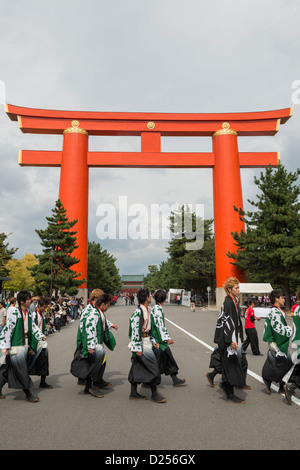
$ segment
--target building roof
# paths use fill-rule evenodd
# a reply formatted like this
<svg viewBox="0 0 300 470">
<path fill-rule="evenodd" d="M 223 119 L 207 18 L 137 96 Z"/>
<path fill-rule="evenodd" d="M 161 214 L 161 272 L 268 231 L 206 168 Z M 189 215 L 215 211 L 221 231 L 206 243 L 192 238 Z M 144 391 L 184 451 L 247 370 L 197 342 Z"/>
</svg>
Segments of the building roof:
<svg viewBox="0 0 300 470">
<path fill-rule="evenodd" d="M 123 288 L 124 290 L 133 289 L 141 288 L 142 286 L 138 284 L 133 284 L 135 285 L 128 284 L 130 285 L 123 285 Z"/>
<path fill-rule="evenodd" d="M 129 282 L 133 283 L 136 282 L 143 282 L 144 280 L 144 275 L 122 275 L 122 282 Z"/>
</svg>

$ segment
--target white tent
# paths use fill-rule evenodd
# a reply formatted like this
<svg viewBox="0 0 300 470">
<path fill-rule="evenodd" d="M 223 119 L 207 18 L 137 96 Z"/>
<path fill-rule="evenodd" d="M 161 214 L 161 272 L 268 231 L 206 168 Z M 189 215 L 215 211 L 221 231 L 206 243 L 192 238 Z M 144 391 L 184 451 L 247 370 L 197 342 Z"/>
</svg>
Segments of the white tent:
<svg viewBox="0 0 300 470">
<path fill-rule="evenodd" d="M 241 283 L 239 284 L 240 290 L 240 295 L 247 294 L 256 295 L 260 295 L 269 294 L 273 289 L 270 283 Z M 254 310 L 256 316 L 258 317 L 265 318 L 270 311 L 272 309 L 268 308 L 260 307 L 255 307 Z M 245 309 L 245 306 L 241 307 Z"/>
<path fill-rule="evenodd" d="M 182 296 L 183 291 L 184 293 L 184 289 L 169 289 L 168 294 L 167 300 L 170 304 L 170 302 L 175 300 L 177 295 L 180 295 L 181 298 Z"/>
<path fill-rule="evenodd" d="M 240 290 L 240 294 L 253 294 L 251 295 L 257 294 L 255 295 L 262 294 L 269 294 L 273 289 L 270 283 L 241 283 L 239 284 Z"/>
</svg>

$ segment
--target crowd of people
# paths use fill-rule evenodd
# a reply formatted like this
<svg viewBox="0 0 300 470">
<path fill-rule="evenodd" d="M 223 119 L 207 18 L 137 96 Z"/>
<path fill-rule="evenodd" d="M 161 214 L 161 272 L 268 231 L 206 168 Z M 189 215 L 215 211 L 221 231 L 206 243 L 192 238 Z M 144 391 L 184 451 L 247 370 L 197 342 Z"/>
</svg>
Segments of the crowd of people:
<svg viewBox="0 0 300 470">
<path fill-rule="evenodd" d="M 76 299 L 76 297 L 55 299 L 41 296 L 32 296 L 28 290 L 22 290 L 18 292 L 17 297 L 13 297 L 8 300 L 3 299 L 0 304 L 1 325 L 0 334 L 0 348 L 1 352 L 0 363 L 0 399 L 6 398 L 2 391 L 5 384 L 10 388 L 23 389 L 26 400 L 35 403 L 39 401 L 38 397 L 33 395 L 30 390 L 33 384 L 31 375 L 40 376 L 40 387 L 50 389 L 54 387 L 45 381 L 49 374 L 49 358 L 47 340 L 47 336 L 55 332 L 60 332 L 62 327 L 79 319 L 81 329 L 82 322 L 93 307 L 94 303 L 94 290 L 87 306 L 83 305 L 83 298 Z M 108 307 L 112 302 L 112 297 L 108 295 L 109 299 Z M 89 377 L 85 381 L 89 384 Z"/>
<path fill-rule="evenodd" d="M 26 400 L 32 402 L 38 402 L 39 398 L 33 395 L 30 390 L 33 384 L 30 375 L 40 376 L 40 387 L 52 389 L 52 385 L 46 382 L 49 372 L 49 362 L 48 347 L 46 339 L 49 334 L 60 332 L 61 328 L 78 319 L 83 308 L 83 301 L 74 297 L 57 299 L 40 296 L 33 296 L 26 290 L 21 290 L 16 297 L 0 300 L 0 347 L 1 351 L 0 364 L 0 399 L 6 398 L 2 393 L 3 386 L 7 383 L 10 388 L 23 389 Z"/>
<path fill-rule="evenodd" d="M 84 393 L 99 398 L 103 397 L 102 389 L 111 387 L 112 383 L 104 380 L 104 374 L 107 363 L 106 347 L 113 351 L 116 344 L 112 329 L 118 329 L 118 325 L 111 323 L 106 317 L 106 311 L 113 303 L 113 297 L 99 289 L 93 289 L 87 306 L 83 305 L 82 299 L 61 299 L 55 300 L 44 297 L 34 297 L 26 290 L 21 290 L 16 297 L 0 304 L 1 323 L 0 338 L 0 399 L 5 398 L 1 391 L 4 385 L 24 391 L 26 400 L 34 403 L 40 400 L 29 391 L 33 384 L 30 375 L 40 376 L 40 387 L 53 388 L 46 379 L 49 375 L 49 358 L 47 342 L 47 335 L 60 330 L 65 325 L 78 319 L 77 342 L 70 370 L 80 384 L 85 385 Z M 129 399 L 134 400 L 143 400 L 147 397 L 137 389 L 138 385 L 151 389 L 151 399 L 157 403 L 164 403 L 168 400 L 159 393 L 158 386 L 161 382 L 162 373 L 171 377 L 174 388 L 185 385 L 188 380 L 178 378 L 179 368 L 170 347 L 174 343 L 166 327 L 164 317 L 164 304 L 167 298 L 166 290 L 158 289 L 154 295 L 155 306 L 151 308 L 152 296 L 147 287 L 141 287 L 137 293 L 137 305 L 129 320 L 129 348 L 131 352 L 131 362 L 128 375 L 130 386 Z M 246 355 L 247 348 L 250 344 L 253 355 L 260 355 L 258 337 L 254 323 L 260 320 L 254 313 L 255 299 L 248 299 L 248 306 L 245 317 L 245 325 L 242 324 L 239 300 L 239 281 L 232 276 L 226 280 L 224 287 L 226 296 L 217 321 L 214 337 L 215 349 L 212 354 L 209 366 L 214 370 L 205 375 L 211 387 L 215 386 L 214 379 L 217 374 L 221 375 L 219 387 L 226 400 L 235 403 L 245 403 L 245 400 L 236 394 L 236 388 L 250 389 L 246 382 L 248 365 Z M 262 377 L 267 393 L 271 393 L 272 382 L 278 383 L 280 392 L 284 393 L 288 403 L 292 405 L 292 396 L 297 388 L 300 388 L 300 288 L 297 293 L 292 326 L 287 324 L 283 308 L 285 301 L 283 293 L 277 289 L 270 293 L 271 310 L 266 317 L 263 339 L 270 346 L 262 370 Z M 289 352 L 290 345 L 296 350 L 292 358 Z"/>
<path fill-rule="evenodd" d="M 61 328 L 67 325 L 80 317 L 80 315 L 84 307 L 83 298 L 77 298 L 73 297 L 67 298 L 57 298 L 59 299 L 41 296 L 32 296 L 29 310 L 33 314 L 37 311 L 40 299 L 44 299 L 42 301 L 47 303 L 44 311 L 45 325 L 45 336 L 61 330 Z M 0 334 L 10 313 L 18 306 L 17 297 L 11 297 L 6 299 L 5 298 L 0 301 Z"/>
<path fill-rule="evenodd" d="M 125 301 L 126 305 L 135 305 L 135 294 L 133 293 L 125 293 L 123 296 L 123 297 Z"/>
<path fill-rule="evenodd" d="M 48 383 L 49 369 L 49 357 L 46 336 L 53 331 L 59 331 L 62 326 L 78 318 L 77 343 L 70 369 L 71 374 L 78 378 L 78 383 L 85 386 L 84 393 L 99 398 L 103 398 L 102 389 L 110 387 L 112 383 L 104 380 L 104 374 L 107 363 L 107 357 L 104 346 L 113 350 L 116 342 L 111 329 L 118 329 L 117 325 L 107 320 L 105 313 L 112 303 L 112 296 L 104 293 L 101 289 L 93 289 L 88 304 L 83 308 L 81 302 L 77 303 L 78 309 L 71 308 L 75 306 L 74 298 L 67 301 L 54 301 L 43 297 L 35 298 L 26 290 L 21 290 L 15 299 L 9 299 L 13 309 L 5 316 L 0 338 L 1 359 L 0 364 L 0 399 L 6 398 L 1 389 L 7 384 L 9 388 L 23 389 L 27 401 L 34 403 L 39 402 L 39 397 L 33 395 L 30 389 L 33 385 L 31 375 L 40 376 L 40 387 L 52 389 L 52 385 Z M 143 287 L 137 293 L 138 306 L 130 319 L 130 348 L 132 353 L 130 370 L 128 376 L 131 388 L 129 398 L 133 400 L 146 399 L 136 390 L 139 384 L 151 388 L 151 399 L 157 403 L 165 403 L 166 399 L 157 390 L 163 373 L 170 376 L 174 387 L 184 386 L 187 380 L 178 378 L 178 367 L 169 346 L 174 343 L 165 327 L 163 308 L 167 295 L 164 290 L 158 290 L 154 296 L 156 304 L 150 313 L 149 308 L 152 298 L 148 289 Z"/>
</svg>

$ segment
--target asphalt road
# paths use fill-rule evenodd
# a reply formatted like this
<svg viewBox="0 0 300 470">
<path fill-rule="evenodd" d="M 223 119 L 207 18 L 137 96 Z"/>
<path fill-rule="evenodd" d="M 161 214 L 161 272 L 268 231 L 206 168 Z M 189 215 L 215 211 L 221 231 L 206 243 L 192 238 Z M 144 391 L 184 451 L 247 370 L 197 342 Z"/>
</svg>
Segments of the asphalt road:
<svg viewBox="0 0 300 470">
<path fill-rule="evenodd" d="M 283 397 L 275 391 L 268 396 L 261 381 L 261 370 L 266 356 L 267 346 L 262 340 L 264 321 L 256 322 L 263 356 L 253 356 L 249 346 L 247 355 L 248 363 L 248 382 L 252 390 L 238 391 L 239 395 L 246 398 L 246 404 L 233 404 L 225 401 L 218 387 L 209 387 L 205 374 L 208 370 L 211 351 L 214 346 L 213 338 L 218 312 L 214 310 L 203 310 L 198 308 L 192 313 L 187 307 L 166 305 L 165 310 L 166 324 L 174 343 L 171 347 L 174 356 L 180 368 L 179 377 L 188 379 L 187 385 L 179 388 L 173 388 L 170 378 L 163 376 L 160 391 L 167 399 L 167 403 L 157 404 L 150 400 L 136 401 L 129 400 L 130 387 L 127 378 L 130 365 L 130 352 L 128 348 L 128 321 L 134 307 L 124 305 L 122 300 L 107 312 L 108 318 L 120 327 L 115 333 L 117 345 L 114 351 L 107 351 L 107 365 L 104 379 L 114 382 L 112 389 L 104 392 L 105 397 L 99 399 L 83 393 L 83 388 L 69 372 L 75 347 L 78 321 L 73 322 L 48 338 L 50 361 L 50 375 L 47 381 L 55 387 L 51 390 L 38 389 L 39 379 L 33 376 L 34 386 L 33 391 L 40 396 L 40 402 L 35 404 L 26 402 L 22 391 L 4 388 L 6 399 L 0 401 L 1 450 L 107 450 L 111 451 L 138 450 L 176 451 L 201 450 L 299 450 L 300 407 L 299 390 L 296 395 L 297 400 L 290 406 Z M 150 397 L 150 390 L 142 391 Z"/>
</svg>

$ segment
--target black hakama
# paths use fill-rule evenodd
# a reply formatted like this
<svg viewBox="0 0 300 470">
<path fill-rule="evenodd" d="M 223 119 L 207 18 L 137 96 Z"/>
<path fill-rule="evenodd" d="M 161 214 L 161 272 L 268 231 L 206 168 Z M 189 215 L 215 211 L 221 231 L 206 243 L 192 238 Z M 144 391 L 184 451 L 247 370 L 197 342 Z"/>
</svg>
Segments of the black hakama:
<svg viewBox="0 0 300 470">
<path fill-rule="evenodd" d="M 215 373 L 223 374 L 223 382 L 227 378 L 231 377 L 233 375 L 231 369 L 236 366 L 235 361 L 236 363 L 236 358 L 230 361 L 225 358 L 225 361 L 222 361 L 222 354 L 226 354 L 218 347 L 213 350 L 211 355 L 209 367 L 214 369 Z M 246 379 L 248 366 L 248 362 L 246 356 L 243 352 L 241 348 L 238 348 L 237 353 L 237 358 L 240 365 L 238 374 L 240 375 L 240 369 L 243 377 L 243 386 L 246 385 Z M 222 363 L 223 364 L 224 372 L 222 368 Z M 239 382 L 241 381 L 239 377 Z M 236 375 L 236 372 L 233 374 Z"/>
<path fill-rule="evenodd" d="M 154 348 L 154 352 L 159 366 L 160 372 L 162 374 L 173 376 L 171 375 L 177 375 L 178 373 L 179 368 L 168 345 L 164 350 L 160 347 L 158 348 Z"/>
<path fill-rule="evenodd" d="M 49 374 L 49 360 L 48 347 L 44 347 L 38 346 L 37 352 L 34 354 L 28 354 L 27 364 L 28 368 L 28 374 L 31 375 L 44 376 L 48 376 Z"/>
<path fill-rule="evenodd" d="M 281 382 L 286 373 L 290 370 L 293 365 L 290 354 L 287 352 L 287 356 L 283 356 L 277 355 L 276 357 L 276 352 L 269 349 L 266 360 L 263 366 L 262 373 L 262 378 L 268 381 L 275 382 Z"/>
<path fill-rule="evenodd" d="M 210 358 L 209 368 L 213 368 L 217 374 L 218 373 L 221 374 L 222 372 L 222 368 L 221 351 L 219 347 L 218 347 L 213 350 L 213 351 Z"/>
<path fill-rule="evenodd" d="M 244 355 L 239 351 L 235 354 L 228 355 L 227 349 L 221 349 L 220 352 L 221 356 L 222 372 L 222 381 L 231 385 L 231 386 L 235 386 L 242 387 L 246 385 L 247 365 L 247 362 Z"/>
<path fill-rule="evenodd" d="M 27 362 L 28 348 L 25 346 L 17 346 L 18 350 L 16 354 L 12 354 L 8 353 L 6 357 L 6 363 L 8 367 L 6 372 L 7 376 L 8 387 L 18 389 L 28 389 L 32 387 L 33 383 L 28 373 Z"/>
<path fill-rule="evenodd" d="M 85 358 L 82 353 L 82 349 L 77 349 L 74 354 L 74 358 L 71 364 L 71 374 L 81 380 L 85 380 L 89 379 L 93 382 L 101 383 L 103 379 L 103 375 L 106 364 L 106 358 L 105 351 L 103 347 L 98 344 L 94 350 L 94 354 L 90 354 Z"/>
<path fill-rule="evenodd" d="M 290 376 L 288 381 L 294 383 L 300 390 L 300 364 L 297 364 L 293 369 L 293 370 Z"/>
<path fill-rule="evenodd" d="M 142 383 L 151 386 L 155 386 L 161 384 L 161 377 L 159 368 L 158 363 L 151 344 L 150 341 L 143 341 L 143 351 L 142 356 L 132 355 L 131 362 L 131 367 L 128 376 L 128 381 L 132 384 L 140 384 Z"/>
</svg>

